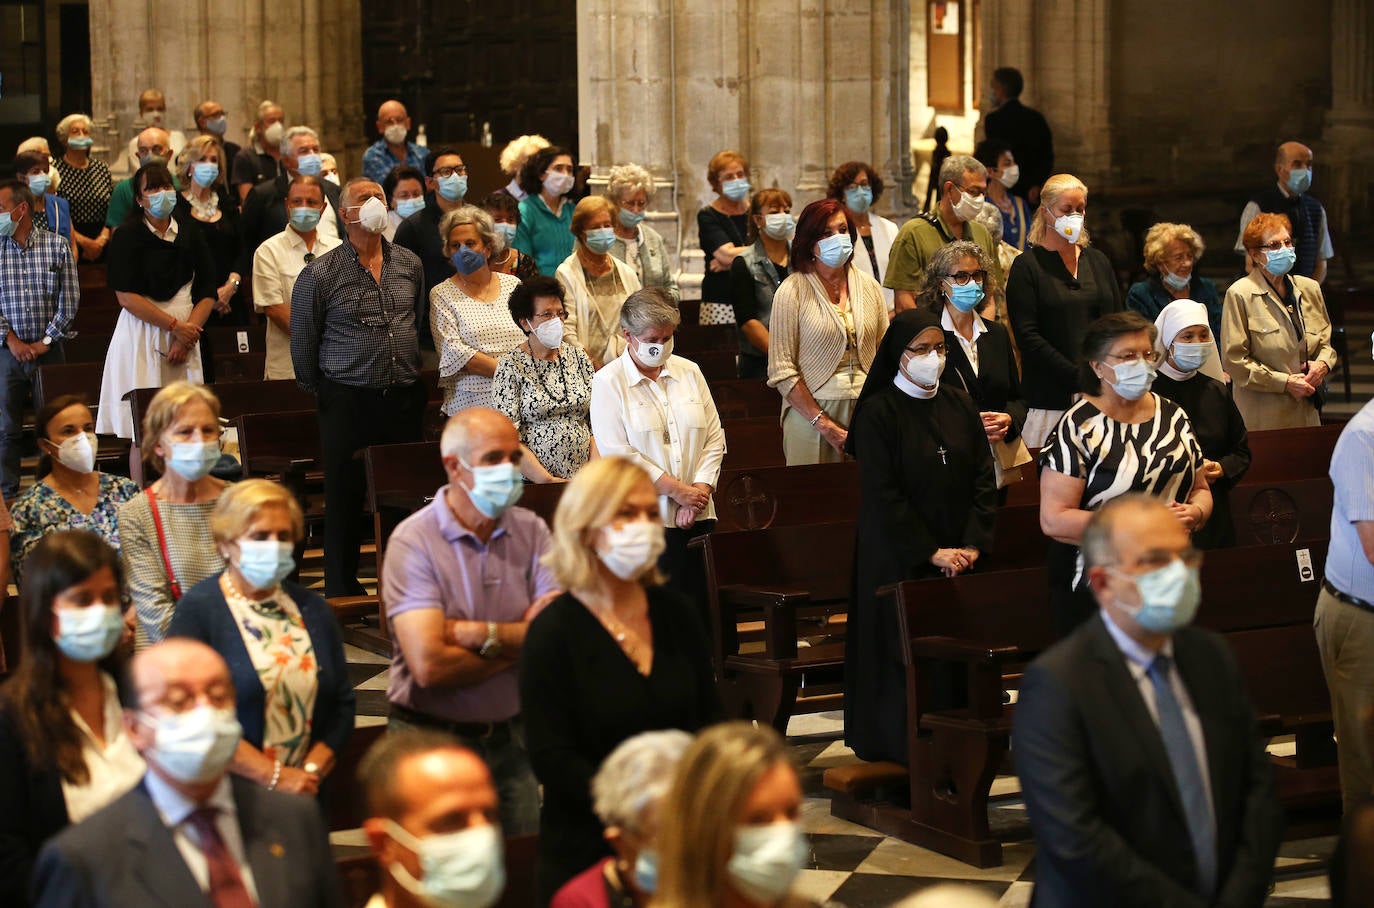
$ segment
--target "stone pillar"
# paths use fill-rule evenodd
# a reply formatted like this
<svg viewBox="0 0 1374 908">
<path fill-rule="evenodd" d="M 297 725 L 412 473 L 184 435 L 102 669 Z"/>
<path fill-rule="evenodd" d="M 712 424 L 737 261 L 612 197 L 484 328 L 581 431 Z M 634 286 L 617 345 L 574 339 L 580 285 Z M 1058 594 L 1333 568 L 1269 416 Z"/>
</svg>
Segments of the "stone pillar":
<svg viewBox="0 0 1374 908">
<path fill-rule="evenodd" d="M 1039 35 L 1039 45 L 1028 47 L 1033 63 L 1029 70 L 1023 70 L 1027 82 L 1026 101 L 1046 115 L 1054 137 L 1056 172 L 1073 172 L 1092 188 L 1102 188 L 1111 181 L 1112 169 L 1110 72 L 1107 61 L 1111 39 L 1110 5 L 1108 0 L 1068 0 L 1053 4 L 1036 4 L 1028 27 L 1024 28 L 1025 40 Z"/>
<path fill-rule="evenodd" d="M 1325 205 L 1331 223 L 1341 233 L 1348 232 L 1358 212 L 1366 224 L 1370 221 L 1366 212 L 1374 195 L 1369 174 L 1374 166 L 1374 13 L 1367 0 L 1333 0 L 1331 30 L 1332 107 L 1327 117 L 1323 143 L 1315 162 L 1319 175 L 1327 178 L 1313 190 Z"/>
</svg>

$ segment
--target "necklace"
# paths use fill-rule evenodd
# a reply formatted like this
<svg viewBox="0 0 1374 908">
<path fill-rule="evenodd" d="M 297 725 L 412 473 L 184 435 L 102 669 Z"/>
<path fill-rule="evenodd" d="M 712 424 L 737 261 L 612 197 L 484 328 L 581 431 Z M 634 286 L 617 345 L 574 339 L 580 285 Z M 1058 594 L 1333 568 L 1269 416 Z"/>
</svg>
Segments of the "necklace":
<svg viewBox="0 0 1374 908">
<path fill-rule="evenodd" d="M 817 276 L 825 288 L 832 303 L 838 305 L 840 302 L 843 288 L 845 285 L 845 280 L 842 274 L 839 280 L 833 283 L 822 276 L 817 271 Z"/>
<path fill-rule="evenodd" d="M 62 497 L 70 502 L 74 499 L 93 499 L 98 496 L 99 484 L 98 474 L 93 474 L 96 478 L 92 488 L 73 488 L 58 484 L 54 476 L 50 474 L 49 486 Z"/>
<path fill-rule="evenodd" d="M 561 403 L 566 403 L 568 399 L 568 384 L 560 348 L 555 353 L 555 361 L 557 362 L 562 384 L 562 394 L 554 395 L 545 381 L 539 362 L 544 362 L 533 356 L 532 351 L 530 358 L 533 364 L 535 378 L 548 397 Z M 546 371 L 552 371 L 551 366 Z"/>
</svg>

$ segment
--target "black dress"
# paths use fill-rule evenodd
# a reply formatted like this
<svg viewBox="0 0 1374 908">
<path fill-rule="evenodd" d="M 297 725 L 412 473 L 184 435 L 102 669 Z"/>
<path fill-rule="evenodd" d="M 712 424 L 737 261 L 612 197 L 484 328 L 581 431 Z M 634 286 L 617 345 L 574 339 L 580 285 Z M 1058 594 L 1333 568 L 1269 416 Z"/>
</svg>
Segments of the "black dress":
<svg viewBox="0 0 1374 908">
<path fill-rule="evenodd" d="M 714 252 L 724 245 L 748 246 L 748 214 L 726 215 L 707 205 L 699 210 L 697 215 L 699 244 L 706 257 L 705 267 L 701 287 L 701 300 L 705 303 L 718 303 L 728 305 L 732 302 L 730 271 L 711 271 L 710 265 Z"/>
<path fill-rule="evenodd" d="M 1193 535 L 1194 546 L 1203 549 L 1213 549 L 1234 546 L 1236 541 L 1228 491 L 1240 482 L 1250 466 L 1251 458 L 1246 427 L 1232 395 L 1230 386 L 1200 373 L 1180 382 L 1160 372 L 1152 386 L 1153 392 L 1178 404 L 1188 416 L 1194 433 L 1206 457 L 1221 464 L 1224 476 L 1210 484 L 1213 502 L 1212 515 L 1204 527 Z"/>
<path fill-rule="evenodd" d="M 686 599 L 664 588 L 648 588 L 648 615 L 653 633 L 653 661 L 650 675 L 643 677 L 594 615 L 569 592 L 557 598 L 531 625 L 520 657 L 520 695 L 531 765 L 544 790 L 540 829 L 539 882 L 542 905 L 569 879 L 611 853 L 592 807 L 590 781 L 604 759 L 623 741 L 645 731 L 673 729 L 695 732 L 723 717 L 710 659 L 708 640 L 697 611 Z"/>
<path fill-rule="evenodd" d="M 992 546 L 996 504 L 996 489 L 991 454 L 977 409 L 969 395 L 948 383 L 948 366 L 936 395 L 928 400 L 914 398 L 892 385 L 872 395 L 864 404 L 864 417 L 851 432 L 861 464 L 861 497 L 856 537 L 855 584 L 845 641 L 845 741 L 862 760 L 907 762 L 906 686 L 896 614 L 874 594 L 879 586 L 905 580 L 940 576 L 929 560 L 937 548 L 974 547 L 986 554 Z"/>
</svg>

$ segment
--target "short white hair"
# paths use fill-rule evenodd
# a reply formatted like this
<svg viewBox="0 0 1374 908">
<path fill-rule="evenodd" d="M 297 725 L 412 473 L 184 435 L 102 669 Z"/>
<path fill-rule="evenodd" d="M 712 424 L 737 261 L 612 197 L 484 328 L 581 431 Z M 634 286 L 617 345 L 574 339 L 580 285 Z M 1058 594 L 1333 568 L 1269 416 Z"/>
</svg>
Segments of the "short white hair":
<svg viewBox="0 0 1374 908">
<path fill-rule="evenodd" d="M 638 734 L 621 743 L 602 763 L 591 783 L 594 812 L 605 827 L 616 826 L 635 834 L 640 834 L 646 809 L 657 806 L 673 783 L 679 761 L 692 742 L 691 734 L 678 730 L 664 730 Z"/>
<path fill-rule="evenodd" d="M 307 135 L 312 138 L 318 143 L 319 139 L 318 134 L 310 127 L 298 125 L 290 128 L 286 130 L 279 144 L 279 153 L 285 156 L 293 156 L 292 142 L 295 137 L 302 135 Z"/>
<path fill-rule="evenodd" d="M 499 155 L 499 166 L 504 173 L 517 177 L 527 158 L 545 148 L 550 147 L 551 143 L 541 135 L 530 134 L 520 136 L 508 142 Z"/>
<path fill-rule="evenodd" d="M 55 133 L 57 138 L 65 144 L 72 128 L 79 124 L 83 124 L 88 131 L 94 131 L 93 119 L 84 113 L 73 113 L 62 118 L 56 126 Z"/>
<path fill-rule="evenodd" d="M 51 156 L 50 146 L 46 138 L 39 136 L 35 136 L 27 139 L 20 143 L 16 150 L 16 155 L 31 152 L 47 154 Z"/>
<path fill-rule="evenodd" d="M 261 122 L 270 110 L 274 108 L 281 109 L 281 105 L 274 101 L 270 100 L 263 100 L 258 106 L 256 111 L 255 122 Z"/>
<path fill-rule="evenodd" d="M 646 168 L 636 164 L 628 163 L 613 167 L 608 175 L 606 194 L 610 199 L 618 204 L 628 195 L 642 189 L 649 198 L 653 195 L 655 184 L 652 176 Z"/>
</svg>

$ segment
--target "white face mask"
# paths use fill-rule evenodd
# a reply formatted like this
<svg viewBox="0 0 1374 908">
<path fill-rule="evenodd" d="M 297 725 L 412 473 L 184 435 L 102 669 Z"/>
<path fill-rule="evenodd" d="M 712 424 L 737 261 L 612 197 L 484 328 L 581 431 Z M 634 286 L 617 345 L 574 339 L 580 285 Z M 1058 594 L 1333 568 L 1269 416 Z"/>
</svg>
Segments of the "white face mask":
<svg viewBox="0 0 1374 908">
<path fill-rule="evenodd" d="M 384 131 L 385 140 L 390 144 L 395 145 L 399 145 L 405 141 L 407 133 L 407 127 L 403 124 L 393 124 L 386 127 Z"/>
<path fill-rule="evenodd" d="M 98 437 L 93 433 L 81 433 L 64 440 L 58 447 L 56 458 L 60 463 L 78 473 L 86 474 L 93 471 L 98 447 Z"/>
<path fill-rule="evenodd" d="M 416 837 L 393 821 L 388 821 L 388 834 L 396 841 L 416 854 L 422 868 L 422 877 L 417 880 L 400 862 L 393 862 L 389 869 L 398 884 L 425 904 L 437 908 L 488 908 L 500 898 L 506 882 L 502 839 L 497 827 L 489 824 L 465 829 L 456 832 Z"/>
<path fill-rule="evenodd" d="M 731 883 L 739 893 L 754 901 L 769 904 L 777 902 L 787 895 L 805 863 L 808 851 L 806 840 L 798 823 L 785 821 L 763 825 L 739 827 L 735 832 L 733 853 L 727 866 Z"/>
<path fill-rule="evenodd" d="M 372 233 L 383 233 L 388 223 L 388 214 L 386 204 L 380 199 L 373 197 L 368 199 L 358 207 L 358 224 L 365 230 Z"/>
<path fill-rule="evenodd" d="M 1018 165 L 1013 164 L 1002 169 L 997 179 L 1005 188 L 1010 189 L 1019 181 L 1020 173 Z"/>
<path fill-rule="evenodd" d="M 552 196 L 557 197 L 564 195 L 573 187 L 575 179 L 572 174 L 557 172 L 549 172 L 543 182 L 544 189 Z"/>
<path fill-rule="evenodd" d="M 549 349 L 556 349 L 561 345 L 565 330 L 565 324 L 563 319 L 556 318 L 547 320 L 534 327 L 531 333 L 545 347 Z"/>
<path fill-rule="evenodd" d="M 185 713 L 155 716 L 144 713 L 144 721 L 154 729 L 154 743 L 145 756 L 175 779 L 187 785 L 214 781 L 223 774 L 233 756 L 243 732 L 234 712 L 229 709 L 217 709 L 207 704 L 198 706 Z"/>
<path fill-rule="evenodd" d="M 661 367 L 671 354 L 674 340 L 670 337 L 665 343 L 650 343 L 634 339 L 635 349 L 635 355 L 639 362 L 647 368 L 656 368 Z"/>
<path fill-rule="evenodd" d="M 973 220 L 982 210 L 983 202 L 983 196 L 975 196 L 961 190 L 958 202 L 952 207 L 957 218 L 965 222 Z"/>
<path fill-rule="evenodd" d="M 1053 227 L 1056 233 L 1070 243 L 1077 243 L 1082 233 L 1085 218 L 1083 214 L 1070 213 L 1054 218 Z M 1053 212 L 1046 208 L 1045 210 L 1053 217 Z"/>
<path fill-rule="evenodd" d="M 613 525 L 603 526 L 596 548 L 599 558 L 614 575 L 625 581 L 635 580 L 652 566 L 665 549 L 664 529 L 661 525 L 647 521 L 634 521 L 617 528 Z"/>
<path fill-rule="evenodd" d="M 937 388 L 945 363 L 945 358 L 933 350 L 924 356 L 910 356 L 901 369 L 908 379 L 925 389 Z"/>
</svg>

